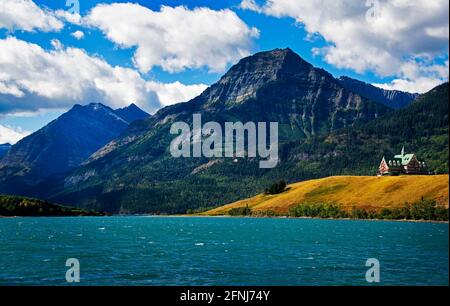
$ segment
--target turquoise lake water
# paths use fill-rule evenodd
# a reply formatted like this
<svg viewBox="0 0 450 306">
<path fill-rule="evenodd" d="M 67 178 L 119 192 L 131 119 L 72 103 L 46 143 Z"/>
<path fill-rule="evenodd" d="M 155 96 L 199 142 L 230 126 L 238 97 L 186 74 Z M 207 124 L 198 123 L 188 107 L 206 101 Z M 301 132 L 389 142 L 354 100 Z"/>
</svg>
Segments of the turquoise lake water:
<svg viewBox="0 0 450 306">
<path fill-rule="evenodd" d="M 365 280 L 367 258 L 376 258 L 380 261 L 381 285 L 448 285 L 449 255 L 449 224 L 369 221 L 292 219 L 216 218 L 139 217 L 84 217 L 80 218 L 22 218 L 0 219 L 0 285 L 69 285 L 65 279 L 67 269 L 65 265 L 67 258 L 77 258 L 80 263 L 81 285 L 369 285 Z"/>
</svg>

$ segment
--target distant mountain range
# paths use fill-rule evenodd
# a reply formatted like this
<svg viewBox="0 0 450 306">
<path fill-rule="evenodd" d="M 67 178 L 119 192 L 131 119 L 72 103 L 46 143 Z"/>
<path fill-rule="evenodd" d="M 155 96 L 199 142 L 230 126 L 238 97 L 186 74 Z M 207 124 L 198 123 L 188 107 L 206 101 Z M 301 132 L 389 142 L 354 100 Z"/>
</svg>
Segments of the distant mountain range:
<svg viewBox="0 0 450 306">
<path fill-rule="evenodd" d="M 399 109 L 409 105 L 412 102 L 420 95 L 416 93 L 410 93 L 394 90 L 388 90 L 382 89 L 358 80 L 353 79 L 348 77 L 343 76 L 339 78 L 339 80 L 342 86 L 372 101 L 383 104 L 394 109 Z"/>
<path fill-rule="evenodd" d="M 133 104 L 126 108 L 115 110 L 99 103 L 94 103 L 84 106 L 76 105 L 69 111 L 36 132 L 26 137 L 10 148 L 7 154 L 0 161 L 0 192 L 21 193 L 29 187 L 37 184 L 47 178 L 60 175 L 77 166 L 85 160 L 93 153 L 125 131 L 131 123 L 137 119 L 146 119 L 149 115 Z"/>
<path fill-rule="evenodd" d="M 7 143 L 3 144 L 0 144 L 0 159 L 7 154 L 7 153 L 11 147 L 11 144 Z"/>
<path fill-rule="evenodd" d="M 166 107 L 149 117 L 129 124 L 128 112 L 108 110 L 97 104 L 88 107 L 104 110 L 77 122 L 77 132 L 60 130 L 59 136 L 76 134 L 85 135 L 97 125 L 101 133 L 110 132 L 98 142 L 83 156 L 57 151 L 68 145 L 42 145 L 40 141 L 33 142 L 36 146 L 27 146 L 25 139 L 12 148 L 1 164 L 0 169 L 6 176 L 0 182 L 0 192 L 33 196 L 80 207 L 113 213 L 183 213 L 190 209 L 204 208 L 229 203 L 259 193 L 276 180 L 284 179 L 290 182 L 339 174 L 374 175 L 382 156 L 395 153 L 404 145 L 427 161 L 432 171 L 448 173 L 448 83 L 420 96 L 374 89 L 369 85 L 355 80 L 335 78 L 323 69 L 315 68 L 288 48 L 259 53 L 243 59 L 229 70 L 218 82 L 190 101 Z M 182 121 L 192 124 L 192 114 L 201 113 L 203 121 L 231 122 L 279 122 L 280 146 L 280 165 L 273 169 L 260 169 L 258 158 L 243 159 L 173 158 L 169 152 L 169 144 L 175 136 L 168 133 L 173 122 Z M 47 167 L 55 173 L 44 179 L 38 174 L 47 168 L 35 162 L 32 148 L 45 151 L 48 157 L 57 152 L 57 156 L 76 156 L 57 166 L 53 163 Z M 14 180 L 31 175 L 35 175 L 30 189 L 15 189 Z M 48 132 L 47 142 L 54 143 L 53 139 L 61 139 Z M 99 118 L 109 118 L 106 124 L 98 123 Z M 38 132 L 28 137 L 39 139 Z M 57 157 L 47 158 L 49 163 Z"/>
</svg>

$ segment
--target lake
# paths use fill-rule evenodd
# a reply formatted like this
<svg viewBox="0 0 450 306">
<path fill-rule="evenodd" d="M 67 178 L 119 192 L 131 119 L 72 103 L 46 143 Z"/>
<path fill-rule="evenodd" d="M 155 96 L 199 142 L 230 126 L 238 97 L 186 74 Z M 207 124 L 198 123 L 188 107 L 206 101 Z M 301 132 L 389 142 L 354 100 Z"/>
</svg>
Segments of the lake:
<svg viewBox="0 0 450 306">
<path fill-rule="evenodd" d="M 80 265 L 80 285 L 371 285 L 366 280 L 366 261 L 370 258 L 376 258 L 380 264 L 381 285 L 448 285 L 449 257 L 449 224 L 436 223 L 295 219 L 165 217 L 138 217 L 27 218 L 0 218 L 0 285 L 73 285 L 66 282 L 66 259 L 76 258 Z"/>
</svg>

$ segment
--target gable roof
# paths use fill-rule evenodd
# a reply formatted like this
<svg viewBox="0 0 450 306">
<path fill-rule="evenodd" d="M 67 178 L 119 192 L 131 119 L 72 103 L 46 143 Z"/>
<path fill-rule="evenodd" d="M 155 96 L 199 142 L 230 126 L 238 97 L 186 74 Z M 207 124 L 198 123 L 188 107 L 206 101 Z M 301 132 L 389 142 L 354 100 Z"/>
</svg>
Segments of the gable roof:
<svg viewBox="0 0 450 306">
<path fill-rule="evenodd" d="M 400 161 L 403 166 L 409 164 L 409 163 L 415 156 L 415 154 L 406 154 L 402 155 L 395 155 L 395 157 L 394 158 Z"/>
</svg>

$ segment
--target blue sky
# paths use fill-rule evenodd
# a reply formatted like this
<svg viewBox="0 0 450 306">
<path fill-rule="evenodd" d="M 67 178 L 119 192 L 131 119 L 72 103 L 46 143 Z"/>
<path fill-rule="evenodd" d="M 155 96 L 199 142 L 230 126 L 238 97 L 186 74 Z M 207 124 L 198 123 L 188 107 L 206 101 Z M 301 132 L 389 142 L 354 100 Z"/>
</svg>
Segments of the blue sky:
<svg viewBox="0 0 450 306">
<path fill-rule="evenodd" d="M 113 107 L 120 107 L 135 102 L 151 113 L 164 106 L 191 98 L 219 79 L 224 72 L 242 56 L 265 50 L 289 47 L 312 64 L 325 69 L 336 76 L 346 75 L 387 88 L 423 92 L 448 79 L 448 1 L 439 1 L 439 8 L 420 0 L 414 5 L 402 6 L 394 5 L 389 1 L 352 1 L 315 2 L 292 0 L 254 0 L 138 1 L 116 6 L 121 1 L 107 0 L 79 0 L 79 21 L 69 19 L 74 7 L 66 5 L 66 0 L 23 0 L 28 7 L 17 6 L 18 0 L 1 0 L 6 3 L 0 10 L 0 127 L 0 142 L 13 142 L 48 123 L 76 103 L 102 102 Z M 63 60 L 78 67 L 64 69 Z M 178 10 L 162 10 L 161 6 L 172 8 L 185 6 Z M 82 32 L 82 37 L 74 38 L 75 31 Z M 26 61 L 32 62 L 31 68 L 27 69 Z M 403 18 L 400 26 L 396 17 Z"/>
</svg>

